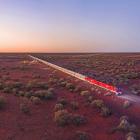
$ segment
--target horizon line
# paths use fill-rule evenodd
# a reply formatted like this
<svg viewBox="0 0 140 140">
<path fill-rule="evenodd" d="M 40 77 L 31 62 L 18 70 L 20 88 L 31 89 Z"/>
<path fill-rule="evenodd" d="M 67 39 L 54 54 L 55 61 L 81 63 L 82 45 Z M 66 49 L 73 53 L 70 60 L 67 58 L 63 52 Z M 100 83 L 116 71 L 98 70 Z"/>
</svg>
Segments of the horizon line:
<svg viewBox="0 0 140 140">
<path fill-rule="evenodd" d="M 111 51 L 109 52 L 105 51 L 101 52 L 102 51 L 98 52 L 99 51 L 95 52 L 35 52 L 37 51 L 33 52 L 28 51 L 30 52 L 14 52 L 10 51 L 8 52 L 0 52 L 0 54 L 3 53 L 61 53 L 59 54 L 64 53 L 68 53 L 66 54 L 71 53 L 86 53 L 90 54 L 95 53 L 140 53 L 140 50 L 139 52 L 135 52 L 127 51 L 128 52 L 123 51 L 119 51 L 115 52 Z"/>
</svg>

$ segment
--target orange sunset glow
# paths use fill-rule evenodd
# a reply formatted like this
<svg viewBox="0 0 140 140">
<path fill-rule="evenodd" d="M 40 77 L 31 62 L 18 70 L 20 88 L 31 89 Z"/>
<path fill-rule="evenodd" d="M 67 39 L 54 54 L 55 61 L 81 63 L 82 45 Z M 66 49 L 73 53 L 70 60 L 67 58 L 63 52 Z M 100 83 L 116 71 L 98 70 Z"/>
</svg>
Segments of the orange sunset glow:
<svg viewBox="0 0 140 140">
<path fill-rule="evenodd" d="M 49 1 L 50 0 L 45 1 L 27 0 L 23 1 L 13 0 L 2 0 L 0 3 L 0 52 L 65 52 L 123 52 L 140 51 L 140 31 L 138 27 L 140 22 L 139 17 L 140 9 L 136 3 L 129 1 L 127 6 L 125 2 L 119 1 L 117 4 L 107 0 L 108 2 L 103 1 L 101 2 L 90 1 L 86 2 L 78 0 L 76 1 L 63 1 L 59 2 L 59 0 Z"/>
</svg>

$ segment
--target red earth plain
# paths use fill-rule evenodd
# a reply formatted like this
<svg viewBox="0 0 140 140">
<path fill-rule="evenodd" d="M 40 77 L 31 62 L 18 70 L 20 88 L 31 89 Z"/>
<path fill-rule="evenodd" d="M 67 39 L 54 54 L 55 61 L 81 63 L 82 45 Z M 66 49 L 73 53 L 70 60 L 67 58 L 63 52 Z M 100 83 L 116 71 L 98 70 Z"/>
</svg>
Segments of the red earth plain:
<svg viewBox="0 0 140 140">
<path fill-rule="evenodd" d="M 92 53 L 87 54 L 87 53 L 80 54 L 74 53 L 76 54 L 47 54 L 43 53 L 45 54 L 32 54 L 40 58 L 48 61 L 53 63 L 71 70 L 85 75 L 87 76 L 106 83 L 109 84 L 113 85 L 125 90 L 125 92 L 136 95 L 140 95 L 140 53 Z"/>
<path fill-rule="evenodd" d="M 95 86 L 79 80 L 75 78 L 54 69 L 46 65 L 39 62 L 33 60 L 26 54 L 1 54 L 0 57 L 0 117 L 0 140 L 126 140 L 136 140 L 140 138 L 140 102 L 133 102 L 102 89 Z"/>
</svg>

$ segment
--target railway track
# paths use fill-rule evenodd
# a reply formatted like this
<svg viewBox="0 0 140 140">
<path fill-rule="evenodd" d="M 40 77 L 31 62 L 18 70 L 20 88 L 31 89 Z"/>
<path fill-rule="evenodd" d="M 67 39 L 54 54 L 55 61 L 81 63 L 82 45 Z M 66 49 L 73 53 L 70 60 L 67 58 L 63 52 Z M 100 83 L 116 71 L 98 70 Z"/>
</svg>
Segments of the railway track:
<svg viewBox="0 0 140 140">
<path fill-rule="evenodd" d="M 117 93 L 116 89 L 117 89 L 116 87 L 106 84 L 91 78 L 86 76 L 73 71 L 67 69 L 56 65 L 46 61 L 34 56 L 30 55 L 27 55 L 32 59 L 38 61 L 55 69 L 63 72 L 69 75 L 77 78 L 83 81 L 88 82 L 88 83 L 99 87 L 111 92 L 115 94 Z M 126 94 L 123 94 L 120 96 L 117 97 L 120 98 L 128 100 L 133 102 L 138 103 L 140 104 L 140 98 L 135 95 L 132 95 L 129 93 Z M 127 92 L 125 91 L 123 91 L 123 93 Z"/>
<path fill-rule="evenodd" d="M 51 67 L 55 69 L 63 72 L 77 78 L 81 80 L 89 83 L 93 85 L 97 86 L 106 90 L 112 92 L 116 94 L 117 92 L 116 90 L 117 88 L 113 86 L 107 84 L 96 80 L 86 76 L 73 71 L 67 69 L 56 65 L 41 59 L 33 56 L 31 55 L 28 56 L 34 60 L 38 61 Z"/>
</svg>

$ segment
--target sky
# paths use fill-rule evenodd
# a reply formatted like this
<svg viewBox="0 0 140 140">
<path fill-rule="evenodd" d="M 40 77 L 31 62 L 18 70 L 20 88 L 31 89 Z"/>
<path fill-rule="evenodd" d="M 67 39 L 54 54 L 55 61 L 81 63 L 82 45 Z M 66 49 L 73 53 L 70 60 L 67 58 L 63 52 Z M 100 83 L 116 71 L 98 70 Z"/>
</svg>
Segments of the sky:
<svg viewBox="0 0 140 140">
<path fill-rule="evenodd" d="M 140 52 L 140 0 L 0 0 L 0 52 Z"/>
</svg>

